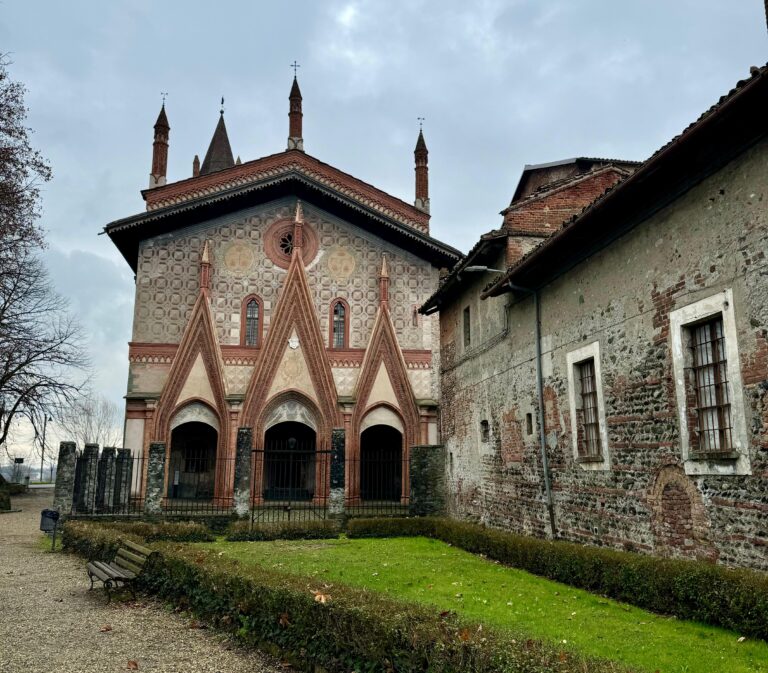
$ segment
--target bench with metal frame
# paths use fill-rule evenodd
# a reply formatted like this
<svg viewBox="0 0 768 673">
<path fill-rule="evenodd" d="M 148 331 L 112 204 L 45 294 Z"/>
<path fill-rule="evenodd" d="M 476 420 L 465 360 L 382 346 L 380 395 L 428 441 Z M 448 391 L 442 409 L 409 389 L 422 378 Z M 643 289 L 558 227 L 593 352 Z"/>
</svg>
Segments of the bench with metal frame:
<svg viewBox="0 0 768 673">
<path fill-rule="evenodd" d="M 101 581 L 107 594 L 107 605 L 111 600 L 111 593 L 112 589 L 126 588 L 130 590 L 134 601 L 136 596 L 134 583 L 143 570 L 144 564 L 154 551 L 129 540 L 124 541 L 111 562 L 93 561 L 89 562 L 86 567 L 91 584 L 89 590 L 92 590 L 96 581 Z"/>
</svg>

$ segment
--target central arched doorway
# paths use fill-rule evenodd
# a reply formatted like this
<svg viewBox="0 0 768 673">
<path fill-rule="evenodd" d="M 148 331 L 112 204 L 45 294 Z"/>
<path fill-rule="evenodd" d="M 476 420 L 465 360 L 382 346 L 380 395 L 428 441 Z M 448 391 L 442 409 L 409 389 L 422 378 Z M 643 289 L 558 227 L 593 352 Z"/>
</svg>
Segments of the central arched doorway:
<svg viewBox="0 0 768 673">
<path fill-rule="evenodd" d="M 263 498 L 268 501 L 311 501 L 315 495 L 316 487 L 316 434 L 314 429 L 303 423 L 295 421 L 285 421 L 274 425 L 265 432 Z"/>
<path fill-rule="evenodd" d="M 179 425 L 172 429 L 169 462 L 167 498 L 171 499 L 188 500 L 209 500 L 214 497 L 215 485 L 216 453 L 218 438 L 218 431 L 206 422 L 190 421 Z"/>
<path fill-rule="evenodd" d="M 399 430 L 388 425 L 377 424 L 367 428 L 360 434 L 360 498 L 364 501 L 373 501 L 400 502 L 402 494 L 403 458 L 403 436 Z"/>
</svg>

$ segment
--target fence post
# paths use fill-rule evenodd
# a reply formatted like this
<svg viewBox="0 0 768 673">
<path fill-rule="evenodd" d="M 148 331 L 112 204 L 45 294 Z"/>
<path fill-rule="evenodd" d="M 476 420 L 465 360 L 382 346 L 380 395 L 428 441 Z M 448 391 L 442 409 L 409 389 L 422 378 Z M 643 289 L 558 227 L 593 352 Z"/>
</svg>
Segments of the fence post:
<svg viewBox="0 0 768 673">
<path fill-rule="evenodd" d="M 250 480 L 252 465 L 252 428 L 248 427 L 238 428 L 234 472 L 234 507 L 237 517 L 246 517 L 250 510 L 250 499 L 251 495 Z"/>
<path fill-rule="evenodd" d="M 117 449 L 117 456 L 115 462 L 115 473 L 113 503 L 115 510 L 121 513 L 128 513 L 131 491 L 133 467 L 133 458 L 130 449 Z"/>
<path fill-rule="evenodd" d="M 96 509 L 96 492 L 98 472 L 99 445 L 94 443 L 86 443 L 81 458 L 82 462 L 81 473 L 81 483 L 79 491 L 81 501 L 78 505 L 78 511 L 90 514 L 94 513 Z"/>
<path fill-rule="evenodd" d="M 150 444 L 147 466 L 147 476 L 144 507 L 145 514 L 155 515 L 162 513 L 162 503 L 165 478 L 165 469 L 166 447 L 165 442 L 155 442 Z"/>
<path fill-rule="evenodd" d="M 345 431 L 342 427 L 332 429 L 331 448 L 330 483 L 330 495 L 328 503 L 328 512 L 331 517 L 342 517 L 344 513 L 345 497 Z"/>
<path fill-rule="evenodd" d="M 96 494 L 96 508 L 97 512 L 108 512 L 112 509 L 114 490 L 116 448 L 112 447 L 105 447 L 98 462 Z"/>
<path fill-rule="evenodd" d="M 440 515 L 444 513 L 446 504 L 445 467 L 445 453 L 443 445 L 419 445 L 411 447 L 409 459 L 410 491 L 409 514 L 413 516 L 429 516 Z"/>
<path fill-rule="evenodd" d="M 76 464 L 76 446 L 74 442 L 70 442 L 62 441 L 60 444 L 54 492 L 54 502 L 53 507 L 61 514 L 67 515 L 72 512 L 74 495 Z"/>
</svg>

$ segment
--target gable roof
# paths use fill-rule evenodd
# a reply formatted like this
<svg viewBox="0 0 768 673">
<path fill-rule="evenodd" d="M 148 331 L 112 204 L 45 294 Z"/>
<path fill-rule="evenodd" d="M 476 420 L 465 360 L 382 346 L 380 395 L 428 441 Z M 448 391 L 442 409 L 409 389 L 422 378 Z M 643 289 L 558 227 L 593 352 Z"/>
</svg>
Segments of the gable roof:
<svg viewBox="0 0 768 673">
<path fill-rule="evenodd" d="M 685 129 L 658 150 L 631 175 L 611 188 L 563 225 L 554 235 L 511 266 L 508 271 L 485 288 L 482 297 L 496 296 L 511 291 L 510 284 L 533 289 L 539 288 L 613 242 L 711 175 L 768 134 L 764 111 L 768 106 L 768 65 L 760 68 L 751 68 L 751 78 L 739 81 L 735 87 Z"/>
<path fill-rule="evenodd" d="M 440 267 L 451 267 L 463 256 L 459 251 L 429 235 L 429 215 L 390 195 L 301 151 L 289 150 L 216 172 L 187 179 L 141 192 L 147 203 L 147 211 L 109 223 L 104 229 L 135 272 L 140 240 L 180 229 L 231 212 L 291 195 L 301 198 L 406 250 Z"/>
</svg>

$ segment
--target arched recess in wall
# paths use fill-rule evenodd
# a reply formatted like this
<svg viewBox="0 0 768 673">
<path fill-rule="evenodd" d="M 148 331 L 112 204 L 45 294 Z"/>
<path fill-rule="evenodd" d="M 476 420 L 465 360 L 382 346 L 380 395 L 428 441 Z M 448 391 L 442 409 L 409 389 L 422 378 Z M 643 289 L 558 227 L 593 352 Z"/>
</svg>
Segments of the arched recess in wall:
<svg viewBox="0 0 768 673">
<path fill-rule="evenodd" d="M 404 450 L 405 426 L 401 415 L 395 408 L 387 404 L 380 404 L 368 410 L 361 421 L 358 440 L 359 448 L 359 462 L 354 471 L 359 482 L 359 499 L 364 502 L 399 502 L 408 495 L 404 480 L 407 470 L 405 464 L 406 455 Z"/>
<path fill-rule="evenodd" d="M 223 495 L 227 486 L 224 482 L 226 476 L 222 467 L 226 462 L 220 459 L 222 447 L 221 421 L 218 413 L 203 400 L 191 400 L 183 403 L 173 411 L 169 424 L 169 442 L 167 448 L 167 478 L 164 496 L 170 499 L 207 501 Z"/>
<path fill-rule="evenodd" d="M 263 330 L 264 320 L 263 301 L 257 294 L 250 294 L 243 300 L 241 308 L 240 339 L 240 345 L 255 348 L 261 348 L 263 341 Z"/>
<path fill-rule="evenodd" d="M 649 503 L 651 510 L 651 522 L 655 551 L 663 556 L 717 560 L 718 553 L 709 540 L 710 523 L 701 494 L 693 482 L 679 465 L 671 464 L 663 467 L 658 471 L 649 495 Z"/>
</svg>

